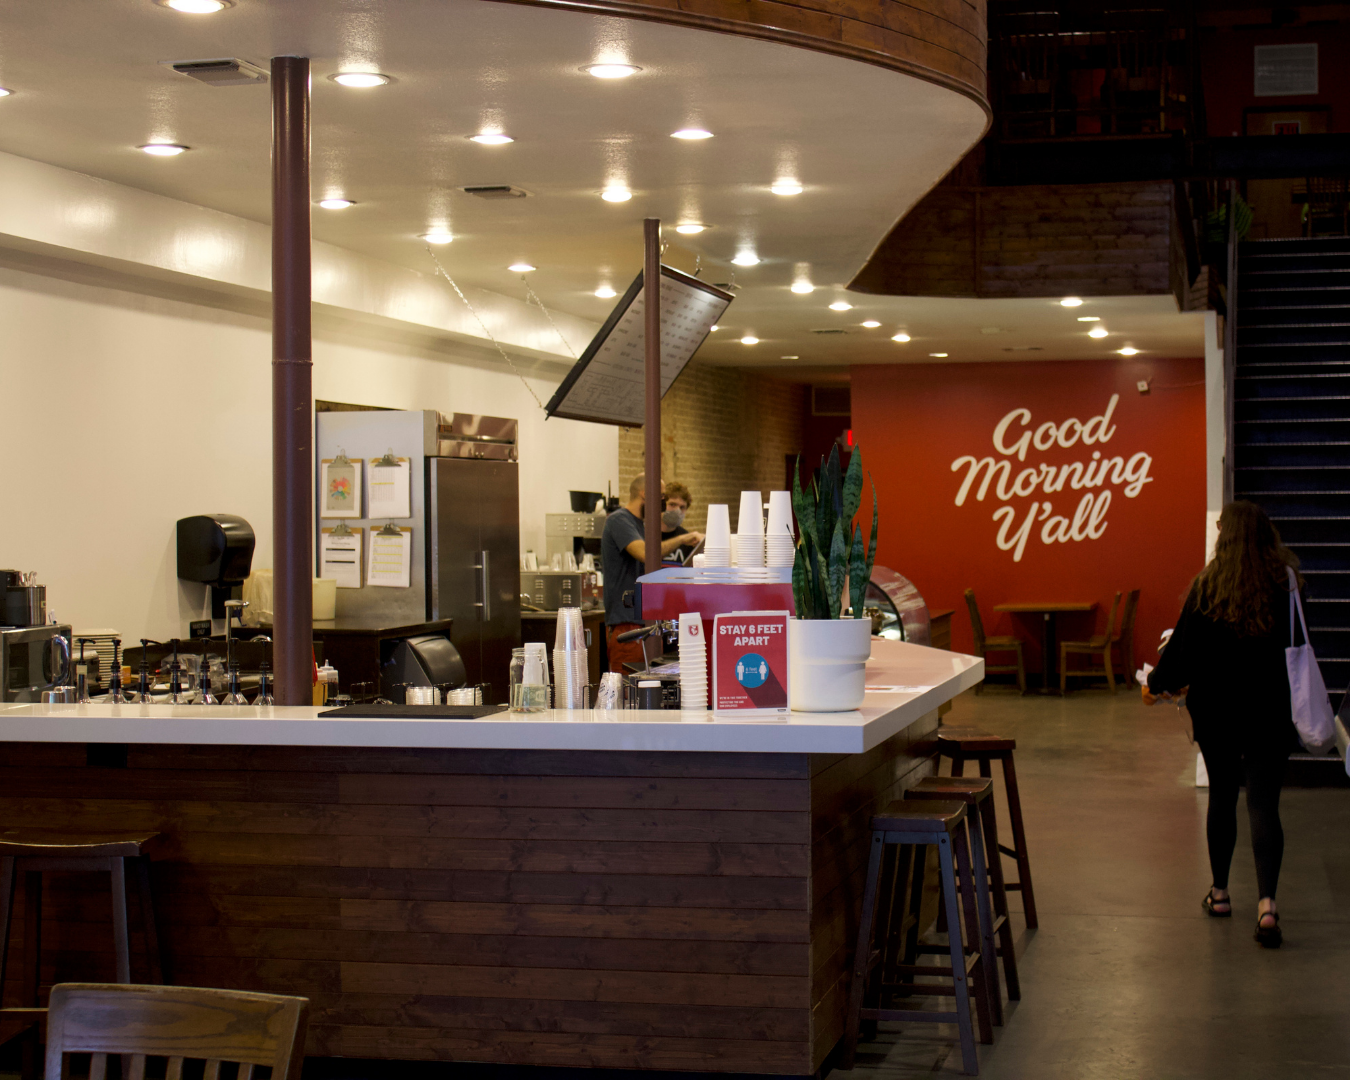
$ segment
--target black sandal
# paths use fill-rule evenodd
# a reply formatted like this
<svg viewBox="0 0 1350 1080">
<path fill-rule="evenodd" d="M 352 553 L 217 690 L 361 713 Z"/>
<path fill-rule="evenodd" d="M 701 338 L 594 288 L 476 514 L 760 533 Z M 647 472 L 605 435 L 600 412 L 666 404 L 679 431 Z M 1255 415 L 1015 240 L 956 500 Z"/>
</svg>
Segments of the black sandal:
<svg viewBox="0 0 1350 1080">
<path fill-rule="evenodd" d="M 1259 917 L 1254 936 L 1256 941 L 1264 948 L 1273 949 L 1282 946 L 1282 932 L 1279 926 L 1279 915 L 1275 912 L 1267 912 Z M 1268 927 L 1262 926 L 1261 921 L 1267 914 L 1275 919 L 1275 925 Z"/>
<path fill-rule="evenodd" d="M 1231 897 L 1220 900 L 1214 899 L 1212 887 L 1211 889 L 1202 900 L 1202 907 L 1210 917 L 1221 918 L 1226 918 L 1231 917 L 1232 912 L 1231 907 Z M 1216 910 L 1214 904 L 1228 904 L 1228 910 L 1224 911 Z"/>
</svg>

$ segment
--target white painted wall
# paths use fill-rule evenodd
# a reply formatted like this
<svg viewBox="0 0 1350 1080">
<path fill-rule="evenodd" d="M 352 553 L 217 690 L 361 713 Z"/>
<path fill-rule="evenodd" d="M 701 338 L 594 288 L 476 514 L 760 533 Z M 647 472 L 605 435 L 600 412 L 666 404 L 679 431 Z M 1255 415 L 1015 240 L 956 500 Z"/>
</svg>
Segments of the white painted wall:
<svg viewBox="0 0 1350 1080">
<path fill-rule="evenodd" d="M 176 581 L 175 522 L 179 517 L 208 512 L 233 512 L 249 520 L 259 538 L 254 567 L 271 567 L 270 329 L 266 319 L 0 267 L 0 523 L 0 567 L 37 571 L 55 616 L 79 629 L 114 627 L 127 639 L 187 636 L 187 622 L 205 611 L 205 588 Z M 391 407 L 486 413 L 520 419 L 522 545 L 543 551 L 543 514 L 569 511 L 568 489 L 604 490 L 617 476 L 617 428 L 545 419 L 524 385 L 494 353 L 452 344 L 453 353 L 376 339 L 379 329 L 354 334 L 331 330 L 316 332 L 314 386 L 318 398 Z M 547 402 L 563 369 L 551 364 L 529 375 L 536 394 Z"/>
</svg>

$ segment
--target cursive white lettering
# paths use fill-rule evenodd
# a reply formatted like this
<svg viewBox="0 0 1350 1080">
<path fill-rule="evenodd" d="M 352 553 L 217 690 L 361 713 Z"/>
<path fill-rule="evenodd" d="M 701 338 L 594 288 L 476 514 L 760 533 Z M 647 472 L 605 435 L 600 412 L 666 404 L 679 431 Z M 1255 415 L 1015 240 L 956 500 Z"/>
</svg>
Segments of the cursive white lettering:
<svg viewBox="0 0 1350 1080">
<path fill-rule="evenodd" d="M 1025 461 L 1028 448 L 1032 437 L 1030 432 L 1024 432 L 1020 438 L 1011 446 L 1005 446 L 1004 437 L 1013 421 L 1020 417 L 1022 425 L 1029 424 L 1031 417 L 1031 412 L 1025 408 L 1018 408 L 1011 411 L 1003 417 L 995 427 L 993 437 L 993 444 L 998 451 L 1006 456 L 1016 454 L 1020 460 Z"/>
</svg>

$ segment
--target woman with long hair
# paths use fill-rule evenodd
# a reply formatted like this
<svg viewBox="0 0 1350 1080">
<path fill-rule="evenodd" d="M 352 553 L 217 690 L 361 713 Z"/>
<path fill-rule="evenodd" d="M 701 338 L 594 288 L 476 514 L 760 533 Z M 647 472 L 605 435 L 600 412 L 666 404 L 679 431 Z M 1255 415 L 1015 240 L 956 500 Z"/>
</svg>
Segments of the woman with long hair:
<svg viewBox="0 0 1350 1080">
<path fill-rule="evenodd" d="M 1213 884 L 1201 903 L 1213 918 L 1232 915 L 1227 878 L 1236 841 L 1236 803 L 1244 779 L 1259 893 L 1256 939 L 1263 947 L 1276 948 L 1283 942 L 1275 900 L 1284 842 L 1279 815 L 1279 798 L 1288 755 L 1299 744 L 1292 719 L 1285 649 L 1290 645 L 1290 568 L 1299 589 L 1303 586 L 1296 556 L 1284 545 L 1273 523 L 1261 508 L 1248 501 L 1232 501 L 1222 509 L 1214 557 L 1193 581 L 1173 633 L 1142 690 L 1146 704 L 1184 693 L 1210 780 L 1207 837 Z"/>
</svg>

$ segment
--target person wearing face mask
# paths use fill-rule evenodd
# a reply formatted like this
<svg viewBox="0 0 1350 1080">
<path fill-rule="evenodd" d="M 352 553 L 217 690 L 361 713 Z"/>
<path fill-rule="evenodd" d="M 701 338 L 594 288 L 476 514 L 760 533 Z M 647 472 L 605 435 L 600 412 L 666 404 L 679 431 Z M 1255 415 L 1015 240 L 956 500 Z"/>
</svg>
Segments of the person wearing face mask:
<svg viewBox="0 0 1350 1080">
<path fill-rule="evenodd" d="M 680 482 L 674 481 L 665 484 L 665 508 L 662 514 L 662 527 L 663 563 L 683 565 L 687 563 L 694 549 L 694 545 L 682 544 L 669 553 L 665 555 L 665 543 L 674 538 L 689 535 L 689 530 L 684 528 L 683 523 L 692 502 L 688 488 Z"/>
<path fill-rule="evenodd" d="M 639 475 L 630 483 L 629 502 L 608 516 L 602 533 L 601 550 L 609 663 L 611 671 L 624 672 L 624 662 L 640 663 L 644 660 L 642 641 L 617 642 L 617 635 L 642 626 L 637 594 L 639 576 L 644 573 L 645 561 L 644 517 L 645 511 L 645 476 Z M 684 531 L 661 542 L 662 557 L 682 546 L 696 546 L 703 536 L 698 533 Z"/>
</svg>

